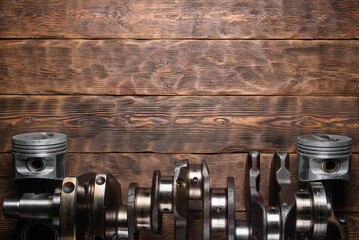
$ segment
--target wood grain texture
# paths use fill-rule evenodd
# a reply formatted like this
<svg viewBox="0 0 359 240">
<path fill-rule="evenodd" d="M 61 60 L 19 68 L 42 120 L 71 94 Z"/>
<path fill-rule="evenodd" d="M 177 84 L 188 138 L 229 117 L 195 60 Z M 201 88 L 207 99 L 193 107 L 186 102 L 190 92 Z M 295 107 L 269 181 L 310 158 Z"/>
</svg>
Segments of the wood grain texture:
<svg viewBox="0 0 359 240">
<path fill-rule="evenodd" d="M 244 211 L 244 174 L 246 154 L 212 154 L 208 155 L 204 154 L 131 154 L 109 153 L 102 153 L 98 154 L 68 154 L 68 164 L 69 176 L 78 176 L 87 172 L 106 173 L 112 173 L 122 186 L 123 199 L 126 203 L 126 196 L 129 183 L 136 181 L 143 187 L 151 187 L 152 174 L 154 170 L 159 169 L 163 175 L 172 176 L 174 171 L 175 160 L 187 159 L 193 164 L 199 164 L 203 160 L 207 161 L 211 175 L 211 187 L 222 188 L 226 186 L 226 176 L 232 176 L 235 178 L 236 188 L 236 206 L 238 211 Z M 359 203 L 358 194 L 353 189 L 359 188 L 359 155 L 353 154 L 352 181 L 344 183 L 342 191 L 337 193 L 336 205 L 334 207 L 339 214 L 349 219 L 348 220 L 352 238 L 358 234 L 357 229 L 358 214 L 348 214 L 347 212 L 359 212 Z M 3 202 L 4 197 L 13 196 L 18 196 L 17 189 L 17 185 L 12 179 L 13 166 L 11 163 L 12 159 L 11 154 L 0 154 L 0 202 Z M 272 154 L 261 154 L 261 178 L 260 191 L 268 205 L 269 188 L 268 186 Z M 15 225 L 13 220 L 4 219 L 0 208 L 0 236 L 13 234 Z M 173 230 L 172 217 L 166 217 L 164 223 L 164 234 L 157 239 L 173 239 L 172 235 Z M 291 165 L 292 179 L 294 186 L 298 189 L 299 185 L 296 179 L 296 155 L 291 155 Z M 197 226 L 191 229 L 191 236 L 196 236 L 191 239 L 200 239 L 201 232 Z M 192 214 L 194 217 L 194 226 L 201 224 L 201 214 Z M 151 234 L 143 234 L 144 239 L 150 238 Z M 216 239 L 223 239 L 223 234 L 218 234 Z"/>
<path fill-rule="evenodd" d="M 28 132 L 63 132 L 69 136 L 69 152 L 145 152 L 168 153 L 204 153 L 247 152 L 251 150 L 296 152 L 296 136 L 305 134 L 328 133 L 346 135 L 353 138 L 353 152 L 359 152 L 359 127 L 358 123 L 359 115 L 359 97 L 270 97 L 252 96 L 248 97 L 230 96 L 214 96 L 210 97 L 194 96 L 123 96 L 119 97 L 107 96 L 0 96 L 0 136 L 1 141 L 0 152 L 11 152 L 11 137 L 16 134 Z"/>
<path fill-rule="evenodd" d="M 24 1 L 2 0 L 0 6 L 0 204 L 6 196 L 18 196 L 18 185 L 12 178 L 11 136 L 21 133 L 45 131 L 66 133 L 69 138 L 68 175 L 77 176 L 86 172 L 111 173 L 122 183 L 124 196 L 131 181 L 138 181 L 141 186 L 150 187 L 153 170 L 160 169 L 164 175 L 173 175 L 174 161 L 187 158 L 192 163 L 199 163 L 204 159 L 208 162 L 213 187 L 226 187 L 226 176 L 235 176 L 238 217 L 244 219 L 244 175 L 245 151 L 260 150 L 265 152 L 286 151 L 295 153 L 296 135 L 319 133 L 343 134 L 353 138 L 353 152 L 359 153 L 359 18 L 359 1 L 353 0 L 256 0 L 175 0 L 150 1 L 76 0 L 32 0 Z M 352 181 L 344 184 L 341 191 L 337 192 L 335 209 L 348 220 L 350 240 L 359 240 L 359 195 L 355 190 L 359 188 L 359 154 L 353 154 Z M 268 186 L 271 154 L 264 153 L 262 157 L 261 192 L 268 205 Z M 190 235 L 191 239 L 201 239 L 201 213 L 192 203 Z M 13 239 L 17 221 L 4 219 L 0 207 L 0 239 Z M 163 235 L 158 236 L 143 232 L 141 239 L 173 239 L 173 218 L 167 215 L 164 219 Z M 297 188 L 302 187 L 296 180 L 296 154 L 291 154 L 292 180 Z M 224 239 L 224 235 L 219 233 L 213 239 Z"/>
<path fill-rule="evenodd" d="M 75 1 L 33 0 L 21 2 L 6 0 L 2 0 L 0 6 L 0 37 L 7 38 L 39 38 L 43 37 L 60 38 L 205 38 L 218 39 L 231 38 L 254 39 L 294 39 L 303 38 L 307 39 L 320 38 L 358 38 L 359 30 L 359 2 L 354 0 L 300 0 L 296 1 L 270 0 L 251 1 L 245 0 L 225 0 L 221 1 L 209 0 L 151 1 L 147 0 L 139 1 L 114 1 L 110 0 L 94 1 Z"/>
<path fill-rule="evenodd" d="M 359 88 L 359 41 L 245 41 L 235 40 L 222 41 L 192 40 L 188 41 L 164 40 L 137 41 L 133 40 L 32 40 L 10 41 L 3 40 L 0 46 L 0 94 L 68 94 L 139 95 L 357 95 Z"/>
</svg>

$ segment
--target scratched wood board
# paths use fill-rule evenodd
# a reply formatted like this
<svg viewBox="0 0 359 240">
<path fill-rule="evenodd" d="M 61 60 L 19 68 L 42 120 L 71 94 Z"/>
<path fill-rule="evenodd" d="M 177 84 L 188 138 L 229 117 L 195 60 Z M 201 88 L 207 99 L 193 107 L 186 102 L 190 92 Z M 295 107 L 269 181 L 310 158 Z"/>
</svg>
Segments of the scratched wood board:
<svg viewBox="0 0 359 240">
<path fill-rule="evenodd" d="M 90 171 L 112 173 L 122 184 L 124 198 L 130 182 L 137 181 L 143 186 L 150 186 L 152 171 L 159 168 L 164 174 L 172 175 L 175 160 L 186 159 L 198 164 L 204 159 L 209 163 L 213 187 L 225 187 L 226 176 L 234 176 L 236 183 L 236 203 L 239 219 L 245 219 L 243 186 L 244 182 L 244 164 L 246 153 L 251 150 L 262 150 L 261 192 L 268 204 L 269 168 L 273 151 L 287 151 L 291 153 L 292 181 L 297 188 L 302 186 L 296 181 L 296 136 L 323 132 L 346 135 L 353 137 L 353 154 L 352 178 L 336 195 L 336 209 L 341 217 L 347 218 L 349 226 L 349 239 L 359 239 L 358 193 L 354 189 L 358 188 L 359 75 L 358 64 L 359 2 L 351 0 L 286 1 L 280 0 L 238 1 L 234 0 L 124 1 L 101 0 L 97 1 L 33 1 L 17 1 L 5 0 L 0 2 L 0 141 L 0 202 L 7 196 L 18 196 L 18 184 L 12 180 L 11 136 L 20 133 L 40 131 L 63 132 L 69 136 L 69 174 L 74 176 Z M 190 239 L 201 239 L 201 210 L 192 206 Z M 4 219 L 0 210 L 0 239 L 14 239 L 16 221 Z M 144 232 L 140 239 L 173 239 L 173 217 L 164 216 L 164 232 L 160 237 Z M 224 235 L 218 232 L 212 239 L 223 239 Z"/>
</svg>

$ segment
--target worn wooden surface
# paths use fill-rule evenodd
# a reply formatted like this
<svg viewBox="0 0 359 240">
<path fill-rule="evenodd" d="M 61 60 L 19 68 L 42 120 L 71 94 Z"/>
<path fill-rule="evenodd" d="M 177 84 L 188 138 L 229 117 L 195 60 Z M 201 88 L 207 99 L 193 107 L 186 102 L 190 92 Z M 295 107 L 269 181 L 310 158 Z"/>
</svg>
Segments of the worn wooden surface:
<svg viewBox="0 0 359 240">
<path fill-rule="evenodd" d="M 277 150 L 295 153 L 296 136 L 323 132 L 346 135 L 353 137 L 353 160 L 352 179 L 337 194 L 336 208 L 342 217 L 348 218 L 350 240 L 359 240 L 359 194 L 354 190 L 359 188 L 359 43 L 359 1 L 353 0 L 260 0 L 256 1 L 242 0 L 163 0 L 159 1 L 139 0 L 114 1 L 110 0 L 69 1 L 39 0 L 18 1 L 2 0 L 0 7 L 0 203 L 7 196 L 18 196 L 18 186 L 12 179 L 11 148 L 11 135 L 39 131 L 64 132 L 69 136 L 69 174 L 75 176 L 89 171 L 112 173 L 122 183 L 124 196 L 130 181 L 137 181 L 143 186 L 149 186 L 153 170 L 160 169 L 164 174 L 172 175 L 175 159 L 187 159 L 198 164 L 205 158 L 210 168 L 213 187 L 223 187 L 227 176 L 235 176 L 238 218 L 245 219 L 243 190 L 245 153 L 251 150 L 260 150 L 268 153 L 262 155 L 261 191 L 267 202 L 271 154 Z M 13 239 L 16 221 L 5 220 L 0 209 L 0 239 Z M 142 239 L 173 239 L 173 219 L 167 215 L 164 221 L 164 233 L 157 237 L 144 233 Z M 201 239 L 201 215 L 196 208 L 191 220 L 190 239 Z M 295 177 L 297 156 L 291 155 L 294 185 L 299 187 Z M 223 239 L 223 235 L 219 234 L 212 239 Z"/>
<path fill-rule="evenodd" d="M 251 41 L 207 41 L 149 40 L 145 41 L 127 40 L 27 40 L 15 41 L 2 41 L 0 48 L 0 94 L 69 94 L 138 95 L 357 95 L 359 88 L 359 69 L 356 65 L 359 61 L 359 41 L 269 41 L 265 40 Z"/>
<path fill-rule="evenodd" d="M 302 0 L 298 1 L 268 0 L 251 1 L 247 0 L 199 0 L 195 1 L 189 0 L 171 1 L 173 0 L 153 1 L 146 0 L 138 1 L 120 1 L 104 0 L 74 1 L 66 0 L 60 1 L 38 0 L 20 1 L 2 0 L 0 4 L 0 37 L 7 38 L 37 38 L 42 37 L 63 38 L 200 38 L 222 39 L 227 38 L 266 39 L 310 39 L 327 38 L 331 39 L 358 38 L 359 30 L 358 22 L 359 18 L 359 2 L 355 0 Z"/>
<path fill-rule="evenodd" d="M 279 150 L 292 152 L 296 152 L 296 136 L 306 134 L 329 132 L 329 133 L 346 135 L 353 138 L 353 152 L 359 152 L 359 118 L 358 97 L 304 97 L 252 96 L 248 97 L 238 96 L 125 96 L 118 97 L 110 96 L 0 96 L 0 133 L 1 139 L 0 152 L 11 152 L 11 136 L 19 133 L 39 131 L 62 132 L 69 136 L 69 152 L 145 152 L 168 153 L 205 153 L 246 152 L 250 150 L 273 151 Z"/>
</svg>

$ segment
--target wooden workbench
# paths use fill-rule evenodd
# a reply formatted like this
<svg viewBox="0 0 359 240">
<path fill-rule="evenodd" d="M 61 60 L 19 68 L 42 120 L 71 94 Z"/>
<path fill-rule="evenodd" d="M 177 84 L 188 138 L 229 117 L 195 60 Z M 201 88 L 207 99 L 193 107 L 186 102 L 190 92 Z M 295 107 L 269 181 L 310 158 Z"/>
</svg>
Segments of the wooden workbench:
<svg viewBox="0 0 359 240">
<path fill-rule="evenodd" d="M 359 239 L 359 93 L 359 30 L 359 2 L 354 0 L 255 0 L 177 0 L 70 1 L 36 0 L 21 1 L 1 0 L 0 7 L 0 203 L 7 196 L 17 194 L 17 186 L 12 179 L 11 136 L 20 133 L 45 131 L 66 133 L 69 139 L 68 154 L 69 175 L 74 176 L 90 171 L 112 173 L 122 184 L 124 197 L 130 181 L 138 181 L 140 185 L 149 187 L 153 171 L 158 168 L 166 175 L 172 175 L 175 159 L 185 159 L 197 163 L 206 158 L 210 169 L 213 187 L 225 187 L 226 176 L 235 176 L 238 217 L 244 219 L 244 163 L 247 151 L 259 149 L 262 153 L 261 191 L 267 202 L 268 198 L 269 167 L 273 151 L 287 151 L 291 153 L 293 180 L 296 185 L 296 136 L 304 134 L 327 133 L 347 135 L 353 138 L 353 153 L 352 180 L 344 186 L 342 199 L 335 207 L 339 215 L 348 218 L 350 239 Z M 16 221 L 4 219 L 0 209 L 0 239 L 13 239 Z M 173 239 L 173 225 L 171 217 L 165 217 L 163 235 L 142 234 L 142 239 Z M 191 239 L 200 239 L 200 214 L 194 212 L 191 221 Z M 214 239 L 224 239 L 220 234 Z"/>
</svg>

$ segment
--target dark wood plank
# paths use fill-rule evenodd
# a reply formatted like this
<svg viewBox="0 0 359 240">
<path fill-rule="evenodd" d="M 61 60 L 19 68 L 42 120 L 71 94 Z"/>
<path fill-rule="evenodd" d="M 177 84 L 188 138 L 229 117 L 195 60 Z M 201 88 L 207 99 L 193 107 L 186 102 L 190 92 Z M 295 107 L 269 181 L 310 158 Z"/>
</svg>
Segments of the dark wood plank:
<svg viewBox="0 0 359 240">
<path fill-rule="evenodd" d="M 228 96 L 146 96 L 123 96 L 119 97 L 107 96 L 0 96 L 0 137 L 1 141 L 0 152 L 11 152 L 11 136 L 21 133 L 45 131 L 66 133 L 69 138 L 69 152 L 145 152 L 168 153 L 205 153 L 246 152 L 250 150 L 273 151 L 279 150 L 292 152 L 296 152 L 296 136 L 305 134 L 322 133 L 329 133 L 345 135 L 353 137 L 353 152 L 359 152 L 359 116 L 359 97 L 270 97 L 252 96 L 248 97 Z"/>
<path fill-rule="evenodd" d="M 123 196 L 124 201 L 129 183 L 133 181 L 138 181 L 141 187 L 150 187 L 152 174 L 153 170 L 157 169 L 161 170 L 163 175 L 173 175 L 173 168 L 175 160 L 184 159 L 189 159 L 190 163 L 200 163 L 204 158 L 209 165 L 211 176 L 211 187 L 226 187 L 226 176 L 235 176 L 236 188 L 237 210 L 244 211 L 244 165 L 246 154 L 219 154 L 215 155 L 189 154 L 129 154 L 109 153 L 105 154 L 69 154 L 68 159 L 69 176 L 77 176 L 87 172 L 108 173 L 112 173 L 122 185 Z M 359 202 L 358 195 L 353 189 L 359 188 L 359 155 L 353 155 L 352 180 L 344 185 L 341 200 L 335 207 L 340 216 L 348 219 L 350 235 L 352 239 L 359 234 L 357 230 L 358 228 L 359 215 L 347 212 L 359 212 Z M 0 154 L 2 161 L 0 161 L 0 203 L 7 196 L 18 196 L 16 183 L 12 179 L 12 167 L 10 154 Z M 268 186 L 270 165 L 272 154 L 262 154 L 261 175 L 261 192 L 268 205 Z M 142 239 L 172 239 L 173 229 L 173 220 L 171 216 L 166 216 L 164 222 L 164 233 L 160 236 L 154 237 L 150 234 L 142 233 Z M 0 208 L 0 235 L 5 239 L 12 239 L 11 237 L 14 233 L 15 221 L 4 219 Z M 191 233 L 192 239 L 200 239 L 201 230 L 201 214 L 193 212 L 191 220 L 192 224 Z M 296 156 L 291 154 L 292 173 L 293 175 L 292 179 L 295 187 L 298 188 L 298 183 L 296 179 Z M 245 213 L 240 213 L 238 217 L 241 219 L 245 219 Z M 216 239 L 223 239 L 223 234 L 216 234 Z"/>
<path fill-rule="evenodd" d="M 212 0 L 199 0 L 194 2 L 190 0 L 176 1 L 167 0 L 163 1 L 113 1 L 109 0 L 93 1 L 40 1 L 34 0 L 22 2 L 3 0 L 0 6 L 1 13 L 0 20 L 0 37 L 7 38 L 36 38 L 43 37 L 66 38 L 212 38 L 276 39 L 321 38 L 358 38 L 359 28 L 358 1 L 352 0 L 319 0 L 315 1 L 307 0 L 290 1 L 276 0 L 263 1 L 227 0 L 220 1 Z"/>
<path fill-rule="evenodd" d="M 357 95 L 359 88 L 359 70 L 357 66 L 359 62 L 359 41 L 206 41 L 177 41 L 161 40 L 155 41 L 111 40 L 24 40 L 22 41 L 3 41 L 0 45 L 0 94 L 70 94 L 137 95 Z"/>
</svg>

